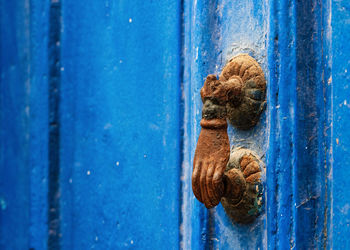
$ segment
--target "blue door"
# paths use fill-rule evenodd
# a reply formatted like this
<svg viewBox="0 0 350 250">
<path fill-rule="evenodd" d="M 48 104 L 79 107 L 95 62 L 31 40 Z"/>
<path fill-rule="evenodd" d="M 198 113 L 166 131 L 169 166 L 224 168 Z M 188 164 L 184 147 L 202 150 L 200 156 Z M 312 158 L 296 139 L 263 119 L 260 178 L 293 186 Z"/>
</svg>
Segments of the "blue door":
<svg viewBox="0 0 350 250">
<path fill-rule="evenodd" d="M 350 3 L 345 0 L 274 0 L 134 1 L 0 0 L 0 48 L 0 249 L 283 249 L 350 249 L 350 152 L 349 110 L 350 106 Z M 245 131 L 229 126 L 228 131 L 231 146 L 248 148 L 257 154 L 266 167 L 266 175 L 262 176 L 264 189 L 262 211 L 253 222 L 246 224 L 232 223 L 221 204 L 209 210 L 194 198 L 191 185 L 192 165 L 199 132 L 202 106 L 200 90 L 208 74 L 219 75 L 225 64 L 233 57 L 242 53 L 250 54 L 261 66 L 267 82 L 266 107 L 256 127 Z"/>
</svg>

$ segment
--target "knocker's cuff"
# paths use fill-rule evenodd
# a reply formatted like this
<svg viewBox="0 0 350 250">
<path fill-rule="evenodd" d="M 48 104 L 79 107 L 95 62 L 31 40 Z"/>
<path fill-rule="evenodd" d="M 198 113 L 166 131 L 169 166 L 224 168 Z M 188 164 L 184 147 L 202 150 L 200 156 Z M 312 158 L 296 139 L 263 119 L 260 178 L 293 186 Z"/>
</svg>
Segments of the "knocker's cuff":
<svg viewBox="0 0 350 250">
<path fill-rule="evenodd" d="M 210 120 L 202 119 L 200 123 L 201 127 L 204 128 L 214 129 L 227 128 L 227 123 L 226 119 L 212 119 Z"/>
</svg>

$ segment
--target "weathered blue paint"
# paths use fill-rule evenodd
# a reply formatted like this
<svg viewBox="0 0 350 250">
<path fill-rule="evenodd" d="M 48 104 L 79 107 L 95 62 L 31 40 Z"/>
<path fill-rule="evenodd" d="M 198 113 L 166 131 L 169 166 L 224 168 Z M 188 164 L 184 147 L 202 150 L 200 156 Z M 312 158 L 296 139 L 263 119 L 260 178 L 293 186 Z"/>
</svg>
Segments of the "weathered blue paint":
<svg viewBox="0 0 350 250">
<path fill-rule="evenodd" d="M 111 1 L 91 4 L 54 1 L 50 3 L 35 1 L 1 1 L 1 209 L 1 249 L 20 249 L 73 248 L 77 249 L 134 247 L 153 249 L 171 245 L 175 248 L 179 245 L 180 201 L 180 72 L 181 20 L 180 3 L 169 2 L 155 3 L 118 3 Z"/>
<path fill-rule="evenodd" d="M 2 8 L 1 15 L 1 25 L 2 37 L 8 37 L 1 44 L 1 135 L 1 195 L 1 246 L 7 247 L 7 239 L 16 234 L 19 240 L 9 244 L 9 248 L 13 247 L 18 249 L 25 245 L 25 241 L 29 241 L 29 228 L 30 222 L 29 211 L 29 207 L 30 196 L 27 188 L 30 182 L 29 173 L 27 166 L 29 141 L 26 137 L 28 133 L 28 115 L 24 112 L 27 105 L 27 96 L 28 86 L 24 84 L 29 77 L 28 67 L 29 63 L 29 57 L 28 19 L 25 12 L 25 6 L 19 4 L 2 2 L 2 6 L 7 7 L 9 12 L 5 13 L 5 8 Z M 15 31 L 15 26 L 21 34 L 26 34 L 27 36 L 18 37 Z M 5 29 L 5 25 L 9 25 L 12 22 L 13 29 Z M 20 24 L 20 20 L 24 20 L 28 21 Z M 2 84 L 8 82 L 13 84 Z"/>
<path fill-rule="evenodd" d="M 332 168 L 328 178 L 331 183 L 331 192 L 329 204 L 331 204 L 330 219 L 330 229 L 329 236 L 333 249 L 350 248 L 350 226 L 349 228 L 350 219 L 349 206 L 350 208 L 349 196 L 350 184 L 349 180 L 350 174 L 349 170 L 350 162 L 350 138 L 349 121 L 350 117 L 349 108 L 349 101 L 350 91 L 349 87 L 350 69 L 350 59 L 349 61 L 350 46 L 349 42 L 350 36 L 349 32 L 350 26 L 350 3 L 347 1 L 339 1 L 333 0 L 331 4 L 330 22 L 331 32 L 329 35 L 330 43 L 330 48 L 331 74 L 327 81 L 331 87 L 332 91 L 331 101 L 332 107 L 331 147 L 333 155 L 331 157 Z"/>
<path fill-rule="evenodd" d="M 218 10 L 218 15 L 221 25 L 220 34 L 221 34 L 218 46 L 222 52 L 216 63 L 217 67 L 216 71 L 217 75 L 228 60 L 239 53 L 248 53 L 260 63 L 265 73 L 265 77 L 268 78 L 267 63 L 267 47 L 266 38 L 268 30 L 267 8 L 268 6 L 267 2 L 261 1 L 243 1 L 239 2 L 221 0 Z M 266 224 L 266 201 L 260 216 L 253 224 L 245 225 L 233 224 L 226 215 L 221 205 L 216 210 L 215 219 L 216 223 L 215 234 L 216 240 L 214 246 L 217 249 L 263 249 L 267 243 L 265 226 Z M 231 126 L 229 129 L 230 142 L 232 147 L 246 147 L 254 151 L 260 156 L 263 161 L 266 161 L 265 155 L 267 142 L 266 131 L 267 126 L 265 112 L 261 118 L 259 123 L 252 129 L 245 131 L 235 129 Z M 265 183 L 265 176 L 262 177 Z"/>
<path fill-rule="evenodd" d="M 347 1 L 331 0 L 298 1 L 294 0 L 238 1 L 216 0 L 194 1 L 78 1 L 0 0 L 1 17 L 0 86 L 0 249 L 120 249 L 125 248 L 148 249 L 287 249 L 345 248 L 349 246 L 349 174 L 350 156 L 348 83 L 349 73 L 349 32 L 350 5 Z M 191 186 L 192 161 L 199 131 L 201 103 L 199 92 L 206 76 L 211 73 L 218 74 L 232 55 L 244 52 L 256 58 L 265 71 L 268 82 L 267 109 L 258 126 L 245 132 L 229 128 L 231 145 L 249 147 L 258 153 L 266 163 L 265 208 L 258 220 L 250 225 L 235 225 L 230 222 L 221 205 L 211 210 L 205 209 L 193 196 Z"/>
<path fill-rule="evenodd" d="M 322 2 L 318 1 L 305 2 L 293 1 L 273 1 L 270 7 L 269 58 L 270 79 L 269 84 L 269 117 L 270 125 L 267 175 L 268 217 L 267 229 L 268 233 L 268 247 L 282 249 L 287 247 L 297 249 L 324 248 L 329 241 L 327 230 L 329 223 L 327 216 L 329 206 L 327 175 L 329 170 L 327 134 L 330 127 L 329 117 L 331 110 L 328 102 L 331 98 L 327 84 L 328 77 L 327 46 L 329 28 L 328 23 L 329 14 L 327 1 Z"/>
<path fill-rule="evenodd" d="M 297 98 L 296 116 L 296 158 L 297 160 L 295 174 L 295 194 L 296 214 L 294 219 L 296 222 L 296 235 L 294 245 L 296 249 L 301 248 L 325 248 L 328 241 L 329 242 L 327 230 L 328 225 L 327 214 L 328 207 L 327 200 L 327 182 L 326 180 L 329 169 L 329 163 L 326 158 L 329 148 L 327 145 L 327 136 L 330 125 L 328 119 L 330 112 L 330 108 L 328 101 L 331 99 L 327 82 L 328 76 L 327 46 L 329 27 L 328 28 L 329 12 L 328 1 L 312 1 L 305 3 L 296 2 L 297 23 L 296 27 L 297 31 L 296 42 Z M 310 225 L 306 227 L 303 225 Z"/>
<path fill-rule="evenodd" d="M 60 64 L 61 68 L 59 120 L 60 131 L 59 178 L 60 213 L 59 244 L 62 249 L 117 249 L 128 248 L 145 249 L 178 248 L 179 243 L 180 207 L 180 113 L 181 5 L 174 1 L 83 1 L 61 1 L 62 23 Z"/>
<path fill-rule="evenodd" d="M 47 146 L 48 140 L 48 99 L 47 76 L 47 34 L 48 22 L 47 1 L 0 1 L 0 28 L 1 45 L 0 54 L 0 69 L 1 73 L 0 88 L 0 168 L 0 249 L 45 249 L 47 244 L 47 182 L 48 150 Z"/>
<path fill-rule="evenodd" d="M 49 159 L 48 155 L 49 129 L 49 97 L 48 76 L 49 52 L 47 48 L 49 23 L 48 21 L 49 15 L 49 1 L 33 0 L 26 7 L 26 11 L 30 18 L 30 65 L 27 66 L 30 68 L 30 85 L 28 93 L 29 105 L 30 150 L 29 154 L 30 184 L 29 191 L 30 189 L 30 239 L 28 249 L 45 249 L 47 245 L 48 233 L 48 229 L 47 225 L 48 219 L 47 215 L 48 211 L 47 197 L 48 193 L 48 163 Z"/>
<path fill-rule="evenodd" d="M 205 247 L 217 249 L 242 248 L 241 249 L 263 247 L 265 241 L 264 220 L 264 215 L 254 224 L 247 226 L 232 225 L 221 205 L 209 211 L 195 199 L 191 192 L 191 178 L 193 156 L 200 129 L 199 123 L 201 116 L 201 101 L 199 92 L 208 74 L 219 74 L 222 68 L 230 58 L 238 53 L 248 53 L 255 57 L 266 69 L 266 60 L 265 39 L 267 28 L 265 17 L 265 4 L 258 1 L 209 1 L 185 1 L 184 33 L 185 41 L 183 49 L 184 63 L 184 75 L 185 131 L 185 150 L 183 174 L 183 204 L 187 204 L 182 209 L 184 221 L 183 232 L 184 237 L 183 248 L 188 249 L 199 249 Z M 260 155 L 264 155 L 266 137 L 265 133 L 266 125 L 263 119 L 259 126 L 251 131 L 245 132 L 230 129 L 231 145 L 240 146 L 252 146 Z M 247 141 L 241 141 L 244 137 Z"/>
<path fill-rule="evenodd" d="M 201 101 L 199 93 L 205 79 L 206 75 L 210 74 L 214 67 L 216 58 L 218 57 L 218 51 L 215 46 L 218 36 L 217 32 L 212 32 L 219 28 L 217 20 L 216 9 L 208 6 L 216 6 L 217 1 L 184 1 L 184 24 L 183 29 L 184 33 L 183 54 L 184 59 L 183 62 L 184 71 L 183 84 L 184 108 L 184 159 L 182 173 L 182 190 L 183 194 L 182 207 L 182 239 L 181 246 L 185 249 L 202 249 L 213 245 L 214 237 L 214 221 L 213 214 L 197 201 L 193 195 L 191 183 L 192 163 L 196 144 L 200 129 L 199 123 L 201 115 Z"/>
<path fill-rule="evenodd" d="M 186 229 L 194 235 L 204 232 L 204 236 L 210 237 L 214 240 L 209 242 L 203 237 L 201 242 L 205 245 L 210 245 L 220 248 L 289 248 L 320 248 L 331 245 L 332 239 L 328 236 L 331 220 L 329 212 L 332 206 L 329 175 L 333 158 L 329 141 L 332 111 L 331 106 L 332 95 L 328 85 L 329 69 L 330 17 L 330 1 L 301 2 L 297 1 L 270 1 L 263 4 L 253 1 L 242 1 L 238 3 L 229 3 L 225 1 L 209 1 L 198 3 L 188 3 L 192 12 L 205 13 L 202 15 L 188 14 L 187 24 L 190 34 L 184 46 L 185 56 L 185 88 L 190 94 L 185 95 L 185 119 L 190 125 L 184 130 L 188 133 L 198 135 L 200 102 L 198 92 L 208 71 L 218 73 L 227 59 L 235 53 L 247 52 L 259 60 L 267 71 L 268 83 L 268 98 L 267 125 L 262 121 L 258 127 L 247 133 L 231 129 L 231 143 L 251 147 L 264 155 L 267 149 L 267 191 L 266 210 L 267 224 L 264 223 L 264 214 L 254 226 L 232 226 L 227 220 L 219 207 L 207 215 L 208 220 L 214 220 L 217 226 L 211 227 L 205 224 L 196 232 L 192 228 Z M 184 146 L 193 153 L 197 139 L 196 135 Z M 187 214 L 192 213 L 192 217 L 201 218 L 195 209 L 187 207 Z M 190 161 L 184 166 L 190 166 L 193 154 L 184 160 Z M 264 146 L 268 135 L 268 148 Z M 189 169 L 185 177 L 191 174 Z M 263 40 L 267 37 L 266 46 Z"/>
</svg>

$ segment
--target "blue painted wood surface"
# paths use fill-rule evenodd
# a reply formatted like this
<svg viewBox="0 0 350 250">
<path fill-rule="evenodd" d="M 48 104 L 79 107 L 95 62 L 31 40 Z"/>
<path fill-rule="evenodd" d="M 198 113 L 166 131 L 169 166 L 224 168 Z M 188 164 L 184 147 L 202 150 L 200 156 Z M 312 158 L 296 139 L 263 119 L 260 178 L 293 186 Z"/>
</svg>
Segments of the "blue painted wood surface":
<svg viewBox="0 0 350 250">
<path fill-rule="evenodd" d="M 261 1 L 253 0 L 234 1 L 222 0 L 188 1 L 78 1 L 0 0 L 1 53 L 0 110 L 0 249 L 7 249 L 225 249 L 337 249 L 349 247 L 349 194 L 350 138 L 347 126 L 349 118 L 349 29 L 350 7 L 346 0 L 314 0 L 310 1 L 280 0 Z M 229 127 L 230 145 L 248 147 L 256 151 L 266 163 L 265 208 L 258 220 L 251 225 L 235 225 L 230 222 L 221 205 L 209 211 L 194 198 L 191 188 L 192 161 L 199 131 L 201 104 L 199 92 L 206 76 L 211 73 L 218 74 L 231 57 L 241 52 L 250 54 L 262 65 L 268 82 L 267 109 L 257 127 L 245 132 Z"/>
<path fill-rule="evenodd" d="M 47 51 L 48 33 L 48 4 L 42 1 L 31 1 L 29 9 L 29 1 L 0 1 L 0 46 L 0 69 L 1 73 L 0 86 L 0 200 L 0 249 L 46 249 L 48 236 L 47 223 L 48 153 L 48 136 L 49 132 L 48 111 L 48 55 Z"/>
<path fill-rule="evenodd" d="M 82 1 L 61 2 L 61 27 L 62 31 L 59 42 L 61 47 L 60 60 L 60 75 L 58 123 L 60 128 L 59 163 L 60 169 L 58 183 L 60 218 L 59 236 L 57 240 L 62 249 L 113 249 L 117 248 L 160 249 L 166 246 L 177 248 L 179 242 L 180 208 L 180 148 L 181 144 L 180 131 L 180 44 L 181 28 L 180 16 L 181 4 L 173 1 L 141 2 L 92 1 L 88 4 Z"/>
<path fill-rule="evenodd" d="M 330 160 L 332 164 L 328 179 L 330 183 L 330 198 L 329 202 L 330 208 L 329 218 L 330 224 L 329 229 L 330 245 L 333 249 L 350 248 L 350 219 L 349 206 L 350 208 L 349 195 L 350 185 L 349 180 L 350 174 L 349 170 L 350 162 L 350 131 L 348 126 L 350 117 L 349 100 L 350 92 L 349 85 L 350 73 L 349 69 L 350 65 L 349 55 L 350 51 L 350 46 L 349 42 L 350 36 L 349 32 L 347 32 L 350 28 L 350 3 L 347 1 L 332 1 L 329 25 L 331 29 L 329 36 L 330 75 L 328 79 L 328 83 L 331 89 L 331 106 L 332 110 L 330 138 L 331 152 Z"/>
<path fill-rule="evenodd" d="M 267 28 L 266 11 L 266 4 L 258 1 L 209 1 L 185 1 L 184 30 L 185 37 L 183 49 L 184 57 L 184 121 L 186 125 L 184 131 L 185 137 L 184 143 L 185 149 L 183 175 L 184 179 L 183 188 L 183 204 L 182 211 L 184 220 L 183 235 L 183 248 L 188 249 L 201 249 L 206 247 L 210 249 L 228 249 L 233 248 L 242 249 L 263 247 L 266 243 L 266 236 L 264 226 L 266 216 L 262 215 L 256 223 L 246 226 L 232 224 L 226 215 L 221 205 L 209 211 L 195 199 L 191 192 L 191 175 L 194 152 L 200 130 L 199 122 L 201 118 L 201 100 L 199 92 L 208 74 L 219 74 L 225 64 L 230 58 L 238 53 L 249 53 L 259 61 L 266 70 L 266 44 L 265 46 Z M 229 128 L 229 133 L 231 145 L 238 146 L 248 146 L 255 150 L 260 155 L 264 155 L 266 142 L 266 125 L 264 117 L 259 125 L 251 131 L 243 132 Z"/>
<path fill-rule="evenodd" d="M 317 1 L 305 2 L 291 1 L 275 1 L 270 7 L 269 57 L 270 75 L 268 98 L 269 104 L 270 127 L 267 174 L 268 238 L 268 247 L 282 249 L 286 248 L 303 249 L 323 248 L 327 241 L 326 231 L 327 223 L 325 215 L 327 209 L 325 192 L 326 186 L 325 181 L 327 169 L 325 159 L 326 151 L 324 134 L 328 127 L 326 99 L 327 90 L 324 79 L 323 42 L 326 25 L 323 18 L 327 16 L 327 8 Z"/>
<path fill-rule="evenodd" d="M 180 72 L 181 22 L 180 3 L 170 1 L 137 3 L 108 1 L 100 2 L 65 2 L 55 1 L 43 3 L 39 1 L 1 1 L 1 194 L 1 249 L 101 249 L 130 248 L 159 249 L 165 246 L 177 247 L 179 243 L 181 146 L 180 129 Z"/>
</svg>

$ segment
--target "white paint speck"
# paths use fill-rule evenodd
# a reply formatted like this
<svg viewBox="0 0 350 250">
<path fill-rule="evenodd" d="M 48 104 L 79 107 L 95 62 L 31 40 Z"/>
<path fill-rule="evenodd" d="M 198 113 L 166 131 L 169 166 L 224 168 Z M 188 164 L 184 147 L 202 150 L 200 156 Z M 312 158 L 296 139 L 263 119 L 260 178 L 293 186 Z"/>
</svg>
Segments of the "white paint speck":
<svg viewBox="0 0 350 250">
<path fill-rule="evenodd" d="M 132 239 L 130 242 L 132 245 L 134 243 Z"/>
<path fill-rule="evenodd" d="M 110 123 L 106 123 L 104 127 L 105 131 L 106 130 L 112 127 L 112 124 Z"/>
<path fill-rule="evenodd" d="M 95 241 L 98 241 L 98 236 L 96 236 L 95 239 Z"/>
<path fill-rule="evenodd" d="M 7 208 L 7 204 L 5 200 L 2 198 L 0 198 L 0 206 L 1 210 L 5 210 Z"/>
<path fill-rule="evenodd" d="M 148 157 L 146 156 L 148 155 L 144 154 L 144 158 Z"/>
<path fill-rule="evenodd" d="M 119 61 L 120 65 L 123 61 L 121 60 Z"/>
<path fill-rule="evenodd" d="M 348 204 L 344 204 L 346 205 L 342 207 L 341 211 L 343 215 L 347 215 L 349 211 L 350 207 L 350 205 Z"/>
<path fill-rule="evenodd" d="M 89 169 L 87 172 L 87 175 L 90 175 L 91 173 Z"/>
<path fill-rule="evenodd" d="M 72 183 L 72 178 L 70 178 L 69 181 L 69 183 Z"/>
<path fill-rule="evenodd" d="M 129 23 L 132 23 L 132 18 L 129 18 Z"/>
<path fill-rule="evenodd" d="M 116 166 L 119 166 L 119 161 L 117 161 L 116 164 Z"/>
<path fill-rule="evenodd" d="M 30 106 L 27 105 L 25 108 L 25 112 L 26 116 L 29 116 L 30 114 Z"/>
<path fill-rule="evenodd" d="M 60 70 L 63 71 L 64 71 L 64 67 L 61 67 Z"/>
<path fill-rule="evenodd" d="M 330 76 L 328 80 L 328 84 L 329 86 L 332 82 L 332 76 Z"/>
</svg>

